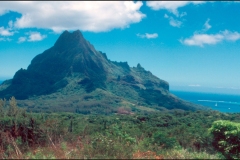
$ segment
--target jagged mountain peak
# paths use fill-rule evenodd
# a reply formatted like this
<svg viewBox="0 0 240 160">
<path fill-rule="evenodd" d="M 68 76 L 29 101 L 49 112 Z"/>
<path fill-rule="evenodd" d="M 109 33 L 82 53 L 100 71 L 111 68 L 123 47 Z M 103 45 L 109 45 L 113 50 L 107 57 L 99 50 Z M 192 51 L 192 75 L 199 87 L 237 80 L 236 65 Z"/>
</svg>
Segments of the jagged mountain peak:
<svg viewBox="0 0 240 160">
<path fill-rule="evenodd" d="M 73 31 L 72 33 L 67 30 L 65 30 L 59 37 L 55 44 L 59 43 L 59 41 L 64 40 L 71 38 L 73 40 L 79 41 L 80 40 L 84 39 L 84 38 L 80 30 Z"/>
<path fill-rule="evenodd" d="M 103 68 L 101 64 L 104 60 L 103 61 L 104 58 L 102 54 L 96 51 L 94 47 L 85 39 L 79 29 L 71 33 L 70 32 L 66 30 L 59 37 L 55 43 L 54 46 L 49 49 L 38 55 L 34 58 L 28 68 L 28 69 L 33 70 L 38 70 L 38 72 L 41 72 L 46 65 L 49 65 L 49 68 L 51 68 L 53 74 L 59 74 L 54 71 L 58 68 L 61 68 L 61 73 L 68 72 L 70 68 L 73 72 L 85 72 L 86 74 L 86 70 L 92 70 L 98 69 L 103 70 Z"/>
<path fill-rule="evenodd" d="M 58 50 L 59 51 L 64 51 L 69 49 L 78 47 L 79 48 L 83 50 L 89 50 L 87 49 L 94 50 L 92 45 L 86 40 L 85 39 L 80 31 L 80 30 L 75 31 L 71 33 L 70 32 L 66 30 L 61 34 L 57 40 L 54 45 L 54 48 Z"/>
<path fill-rule="evenodd" d="M 89 94 L 91 98 L 95 96 L 91 103 L 96 107 L 103 106 L 101 105 L 115 107 L 111 105 L 121 106 L 127 102 L 130 104 L 140 105 L 165 107 L 169 109 L 180 108 L 188 110 L 194 110 L 193 104 L 186 103 L 173 96 L 169 92 L 169 85 L 166 81 L 162 80 L 155 76 L 150 71 L 146 71 L 139 63 L 136 67 L 130 67 L 127 62 L 115 62 L 108 59 L 105 53 L 99 52 L 84 38 L 81 32 L 78 30 L 71 33 L 68 31 L 64 31 L 59 37 L 53 47 L 46 50 L 42 53 L 36 56 L 26 70 L 21 69 L 16 72 L 12 80 L 0 86 L 0 98 L 7 98 L 14 96 L 18 99 L 26 100 L 31 99 L 35 96 L 45 96 L 49 99 L 48 95 L 54 95 L 52 97 L 62 98 L 65 97 L 67 101 L 71 97 L 72 101 L 79 101 L 79 99 L 85 100 L 84 95 Z M 37 101 L 37 98 L 33 98 Z"/>
</svg>

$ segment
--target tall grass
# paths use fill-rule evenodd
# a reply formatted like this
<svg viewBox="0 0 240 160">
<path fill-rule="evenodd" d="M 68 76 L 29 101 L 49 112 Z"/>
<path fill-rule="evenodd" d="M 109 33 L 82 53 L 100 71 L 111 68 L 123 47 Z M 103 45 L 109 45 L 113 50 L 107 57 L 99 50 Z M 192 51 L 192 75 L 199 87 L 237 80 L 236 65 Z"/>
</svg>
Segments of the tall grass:
<svg viewBox="0 0 240 160">
<path fill-rule="evenodd" d="M 46 146 L 41 146 L 30 148 L 25 152 L 21 152 L 18 146 L 16 141 L 9 141 L 9 150 L 8 155 L 3 152 L 0 153 L 0 158 L 3 159 L 225 159 L 222 155 L 218 154 L 212 155 L 205 152 L 201 152 L 189 151 L 186 149 L 179 148 L 177 149 L 160 150 L 156 152 L 145 149 L 145 150 L 142 149 L 141 142 L 137 144 L 137 143 L 133 144 L 122 142 L 121 143 L 121 139 L 116 139 L 112 140 L 103 136 L 101 136 L 97 139 L 86 137 L 82 140 L 79 136 L 74 142 L 69 142 L 62 140 L 56 143 L 53 143 Z"/>
</svg>

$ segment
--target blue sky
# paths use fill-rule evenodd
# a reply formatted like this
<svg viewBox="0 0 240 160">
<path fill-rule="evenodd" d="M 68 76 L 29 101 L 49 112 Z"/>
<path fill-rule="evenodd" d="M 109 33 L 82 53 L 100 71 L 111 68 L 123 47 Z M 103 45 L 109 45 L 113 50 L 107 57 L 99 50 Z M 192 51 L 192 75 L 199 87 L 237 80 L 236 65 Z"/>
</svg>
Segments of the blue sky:
<svg viewBox="0 0 240 160">
<path fill-rule="evenodd" d="M 21 1 L 9 2 L 0 2 L 0 80 L 10 79 L 14 76 L 15 72 L 21 68 L 26 68 L 34 57 L 53 45 L 61 33 L 65 30 L 73 31 L 78 29 L 81 30 L 85 38 L 98 50 L 106 53 L 109 59 L 113 61 L 127 61 L 131 67 L 136 66 L 138 62 L 147 70 L 151 71 L 155 75 L 160 78 L 169 82 L 171 89 L 177 89 L 200 90 L 207 88 L 212 91 L 224 90 L 228 92 L 240 94 L 240 23 L 240 2 L 223 2 L 189 1 L 159 2 L 155 1 L 151 2 L 133 2 L 129 1 L 123 2 L 76 2 L 67 2 L 63 1 L 59 2 L 19 2 Z"/>
</svg>

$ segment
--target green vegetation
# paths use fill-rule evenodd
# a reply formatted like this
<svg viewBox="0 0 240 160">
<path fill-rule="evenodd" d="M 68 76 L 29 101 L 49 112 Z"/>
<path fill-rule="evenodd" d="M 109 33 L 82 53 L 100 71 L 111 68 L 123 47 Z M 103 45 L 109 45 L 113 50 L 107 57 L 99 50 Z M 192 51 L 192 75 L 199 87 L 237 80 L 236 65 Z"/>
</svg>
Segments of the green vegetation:
<svg viewBox="0 0 240 160">
<path fill-rule="evenodd" d="M 13 158 L 47 159 L 52 158 L 113 158 L 118 159 L 122 158 L 127 159 L 133 158 L 170 159 L 184 158 L 187 159 L 209 159 L 232 158 L 239 158 L 239 132 L 240 114 L 226 114 L 215 111 L 180 111 L 148 112 L 144 112 L 144 114 L 118 114 L 100 115 L 94 114 L 88 115 L 73 113 L 29 113 L 24 109 L 17 106 L 15 98 L 13 97 L 8 101 L 4 100 L 0 100 L 0 158 L 6 159 Z M 124 111 L 129 108 L 123 108 Z"/>
<path fill-rule="evenodd" d="M 215 121 L 210 129 L 210 132 L 213 134 L 214 138 L 213 143 L 214 141 L 214 147 L 229 159 L 231 158 L 238 159 L 240 158 L 240 123 L 237 123 L 229 121 L 219 120 L 220 121 Z"/>
</svg>

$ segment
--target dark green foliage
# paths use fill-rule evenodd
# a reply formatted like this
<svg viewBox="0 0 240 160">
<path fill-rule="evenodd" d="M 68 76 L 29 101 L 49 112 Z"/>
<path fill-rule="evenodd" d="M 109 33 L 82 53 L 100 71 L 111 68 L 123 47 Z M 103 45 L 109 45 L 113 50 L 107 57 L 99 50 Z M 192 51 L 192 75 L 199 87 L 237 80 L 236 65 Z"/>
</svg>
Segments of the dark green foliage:
<svg viewBox="0 0 240 160">
<path fill-rule="evenodd" d="M 214 147 L 229 159 L 239 159 L 240 157 L 240 123 L 233 122 L 224 120 L 221 120 L 213 122 L 212 126 L 209 130 L 213 136 L 214 137 L 213 144 Z"/>
<path fill-rule="evenodd" d="M 158 144 L 156 145 L 159 146 L 162 148 L 171 149 L 175 147 L 176 145 L 177 147 L 177 143 L 176 139 L 168 136 L 166 135 L 168 134 L 164 133 L 157 131 L 159 132 L 157 132 L 153 134 L 152 143 Z"/>
<path fill-rule="evenodd" d="M 2 94 L 8 93 L 9 95 L 4 97 L 9 98 L 10 98 L 10 94 L 14 96 L 18 99 L 27 99 L 29 96 L 36 95 L 48 94 L 56 91 L 57 89 L 65 87 L 68 84 L 66 80 L 60 80 L 60 78 L 64 78 L 62 77 L 57 78 L 53 75 L 56 75 L 56 71 L 52 71 L 52 73 L 40 72 L 31 71 L 20 69 L 22 70 L 17 71 L 13 78 L 12 83 L 8 88 L 1 93 Z M 43 69 L 49 71 L 49 68 Z"/>
<path fill-rule="evenodd" d="M 84 78 L 84 79 L 77 83 L 83 86 L 83 88 L 84 86 L 87 93 L 94 91 L 96 88 L 94 85 L 94 84 L 91 79 L 87 78 Z"/>
<path fill-rule="evenodd" d="M 0 117 L 4 117 L 5 115 L 4 109 L 6 104 L 6 99 L 3 99 L 5 100 L 0 99 Z"/>
<path fill-rule="evenodd" d="M 11 117 L 16 117 L 19 111 L 18 111 L 16 99 L 14 97 L 11 97 L 10 101 L 9 99 L 9 107 L 7 115 Z"/>
</svg>

